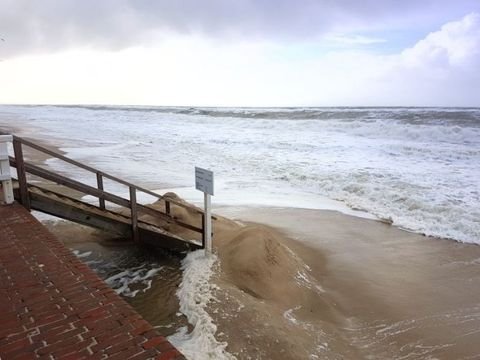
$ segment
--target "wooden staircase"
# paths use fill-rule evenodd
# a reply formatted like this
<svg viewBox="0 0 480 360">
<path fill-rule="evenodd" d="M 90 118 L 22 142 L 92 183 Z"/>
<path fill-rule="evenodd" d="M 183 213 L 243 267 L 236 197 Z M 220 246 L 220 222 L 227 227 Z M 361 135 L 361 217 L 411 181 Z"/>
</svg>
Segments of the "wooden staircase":
<svg viewBox="0 0 480 360">
<path fill-rule="evenodd" d="M 76 161 L 24 138 L 13 136 L 14 157 L 10 156 L 10 165 L 17 170 L 17 178 L 14 182 L 14 195 L 16 200 L 29 210 L 35 210 L 71 221 L 106 231 L 118 237 L 131 238 L 136 241 L 179 252 L 204 248 L 205 239 L 204 228 L 204 213 L 200 210 L 171 197 L 163 196 Z M 23 150 L 25 146 L 33 150 L 61 160 L 91 173 L 95 176 L 97 185 L 94 187 L 24 160 Z M 129 190 L 129 199 L 104 190 L 103 182 L 105 178 L 126 186 Z M 142 192 L 161 200 L 163 211 L 155 207 L 137 203 L 137 192 Z M 187 223 L 175 216 L 174 208 L 182 208 L 187 210 L 195 224 Z M 187 239 L 167 231 L 173 225 L 193 235 L 188 238 L 202 238 L 198 241 Z M 40 183 L 50 182 L 81 196 L 72 196 L 43 185 L 38 185 L 40 179 Z M 84 200 L 83 195 L 90 195 L 97 199 L 98 204 L 93 204 Z M 114 205 L 106 207 L 107 202 Z M 145 217 L 156 221 L 147 221 Z M 32 178 L 37 180 L 33 185 Z"/>
</svg>

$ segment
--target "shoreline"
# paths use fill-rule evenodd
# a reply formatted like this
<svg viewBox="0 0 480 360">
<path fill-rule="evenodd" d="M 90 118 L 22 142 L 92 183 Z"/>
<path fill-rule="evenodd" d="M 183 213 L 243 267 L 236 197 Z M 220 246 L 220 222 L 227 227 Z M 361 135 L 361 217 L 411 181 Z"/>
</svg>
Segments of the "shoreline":
<svg viewBox="0 0 480 360">
<path fill-rule="evenodd" d="M 334 312 L 340 312 L 341 321 L 332 327 L 330 320 L 325 324 L 322 317 L 307 316 L 307 323 L 286 324 L 297 330 L 317 324 L 319 331 L 330 328 L 331 333 L 326 334 L 324 343 L 331 344 L 319 352 L 318 356 L 344 356 L 348 358 L 359 358 L 372 356 L 376 358 L 394 358 L 408 355 L 417 347 L 426 346 L 422 356 L 433 356 L 462 358 L 480 353 L 480 346 L 476 342 L 473 330 L 480 325 L 478 302 L 480 278 L 476 266 L 480 260 L 480 248 L 474 245 L 427 237 L 407 232 L 380 222 L 356 218 L 328 211 L 289 209 L 230 209 L 230 215 L 236 214 L 235 218 L 275 226 L 286 238 L 286 244 L 311 268 L 314 279 L 321 285 L 328 303 L 333 304 Z M 469 318 L 470 323 L 463 323 L 462 318 Z M 452 344 L 452 338 L 458 339 Z"/>
</svg>

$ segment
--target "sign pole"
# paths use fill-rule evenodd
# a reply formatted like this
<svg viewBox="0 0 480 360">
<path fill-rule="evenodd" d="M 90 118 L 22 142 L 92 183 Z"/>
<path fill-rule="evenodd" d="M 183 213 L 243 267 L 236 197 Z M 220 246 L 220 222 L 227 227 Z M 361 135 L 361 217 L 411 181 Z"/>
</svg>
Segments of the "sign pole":
<svg viewBox="0 0 480 360">
<path fill-rule="evenodd" d="M 214 176 L 212 171 L 203 168 L 195 167 L 195 185 L 196 189 L 204 193 L 204 219 L 203 228 L 204 232 L 203 237 L 205 240 L 204 247 L 205 245 L 205 253 L 208 254 L 212 253 L 212 232 L 211 209 L 211 196 L 214 195 Z"/>
<path fill-rule="evenodd" d="M 204 223 L 205 239 L 205 252 L 208 253 L 212 253 L 212 242 L 211 235 L 212 231 L 211 218 L 211 195 L 205 192 L 204 193 L 204 208 L 205 214 L 204 218 L 205 224 Z"/>
</svg>

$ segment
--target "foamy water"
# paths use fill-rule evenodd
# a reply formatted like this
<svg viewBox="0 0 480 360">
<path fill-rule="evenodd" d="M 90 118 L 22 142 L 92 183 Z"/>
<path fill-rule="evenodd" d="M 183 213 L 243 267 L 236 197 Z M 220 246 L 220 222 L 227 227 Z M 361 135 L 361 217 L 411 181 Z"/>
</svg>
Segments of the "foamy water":
<svg viewBox="0 0 480 360">
<path fill-rule="evenodd" d="M 210 278 L 213 274 L 213 267 L 217 259 L 214 254 L 206 255 L 203 249 L 188 254 L 182 262 L 183 278 L 177 293 L 180 303 L 180 310 L 187 318 L 194 329 L 189 333 L 187 327 L 183 327 L 175 334 L 167 338 L 173 344 L 190 360 L 205 360 L 209 359 L 226 360 L 232 360 L 236 358 L 226 351 L 227 343 L 217 341 L 215 335 L 217 328 L 207 310 L 207 306 L 214 300 L 214 294 L 215 286 L 210 282 Z"/>
<path fill-rule="evenodd" d="M 115 262 L 96 259 L 91 259 L 92 251 L 80 252 L 82 251 L 72 249 L 74 255 L 88 265 L 104 279 L 105 283 L 111 287 L 117 294 L 127 297 L 134 298 L 137 294 L 147 292 L 151 287 L 154 279 L 165 267 L 152 263 L 144 262 L 139 265 L 133 266 L 120 267 Z"/>
<path fill-rule="evenodd" d="M 57 140 L 67 155 L 151 188 L 185 188 L 187 192 L 192 188 L 194 165 L 209 168 L 215 171 L 217 198 L 227 203 L 241 199 L 241 204 L 325 208 L 325 199 L 337 200 L 352 208 L 361 209 L 377 217 L 391 219 L 395 225 L 417 232 L 480 244 L 480 109 L 356 108 L 280 109 L 201 109 L 197 108 L 111 107 L 0 106 L 0 124 L 18 126 L 31 131 L 33 136 Z M 74 171 L 51 159 L 48 166 L 65 171 Z M 112 187 L 111 191 L 126 191 Z"/>
<path fill-rule="evenodd" d="M 179 302 L 179 311 L 176 321 L 158 326 L 160 328 L 169 328 L 175 332 L 167 338 L 173 344 L 190 360 L 204 360 L 208 359 L 229 360 L 236 358 L 226 351 L 227 343 L 218 341 L 215 336 L 217 328 L 207 310 L 208 305 L 215 300 L 214 293 L 216 286 L 209 281 L 214 272 L 214 266 L 217 261 L 216 255 L 205 255 L 204 250 L 198 250 L 189 254 L 182 260 L 181 269 L 183 273 L 182 280 L 176 292 Z M 136 265 L 140 259 L 134 256 L 123 262 L 117 262 L 112 259 L 103 259 L 91 251 L 83 251 L 71 249 L 76 256 L 89 266 L 119 295 L 130 298 L 135 298 L 143 293 L 154 297 L 156 293 L 149 293 L 153 281 L 160 281 L 164 286 L 162 292 L 171 286 L 163 280 L 172 274 L 168 265 L 161 265 L 157 262 L 143 261 Z M 190 332 L 178 315 L 184 315 L 192 327 Z M 151 309 L 150 311 L 162 312 L 162 309 Z"/>
</svg>

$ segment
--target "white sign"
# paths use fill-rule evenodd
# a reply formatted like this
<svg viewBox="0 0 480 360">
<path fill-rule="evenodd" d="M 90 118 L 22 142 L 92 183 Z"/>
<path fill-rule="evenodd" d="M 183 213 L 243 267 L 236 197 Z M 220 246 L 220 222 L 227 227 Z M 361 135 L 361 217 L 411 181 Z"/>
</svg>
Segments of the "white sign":
<svg viewBox="0 0 480 360">
<path fill-rule="evenodd" d="M 214 180 L 213 173 L 212 171 L 197 167 L 195 167 L 195 186 L 197 190 L 201 191 L 210 195 L 214 195 Z"/>
</svg>

